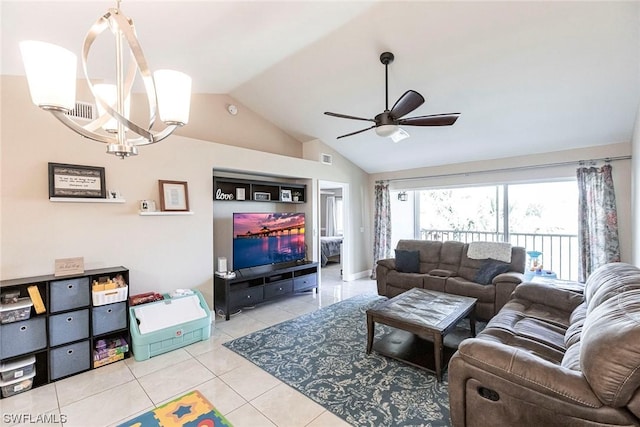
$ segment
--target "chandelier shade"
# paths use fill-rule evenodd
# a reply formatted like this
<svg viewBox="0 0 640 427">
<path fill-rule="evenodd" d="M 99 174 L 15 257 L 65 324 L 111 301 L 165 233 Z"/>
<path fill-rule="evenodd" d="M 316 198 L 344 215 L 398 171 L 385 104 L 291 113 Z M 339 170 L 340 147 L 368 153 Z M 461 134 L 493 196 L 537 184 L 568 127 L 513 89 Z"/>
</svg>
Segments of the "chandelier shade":
<svg viewBox="0 0 640 427">
<path fill-rule="evenodd" d="M 75 108 L 77 56 L 71 52 L 54 44 L 38 41 L 24 41 L 20 43 L 20 47 L 31 96 L 33 103 L 42 109 L 58 109 L 68 112 Z"/>
<path fill-rule="evenodd" d="M 76 101 L 76 85 L 77 59 L 75 54 L 61 47 L 40 41 L 22 41 L 20 46 L 32 100 L 37 106 L 52 113 L 62 123 L 84 137 L 107 144 L 107 152 L 122 158 L 138 154 L 137 147 L 158 142 L 168 137 L 179 127 L 188 123 L 191 97 L 191 78 L 183 73 L 171 70 L 159 70 L 152 74 L 137 37 L 132 20 L 124 15 L 120 9 L 118 0 L 115 8 L 110 9 L 95 22 L 86 35 L 82 48 L 82 66 L 87 84 L 95 99 L 98 116 L 89 123 L 81 125 L 66 114 L 75 109 Z M 88 73 L 87 61 L 91 47 L 98 36 L 108 29 L 115 39 L 115 84 L 93 84 Z M 130 121 L 130 100 L 134 81 L 138 73 L 142 80 L 148 101 L 149 121 L 145 126 Z M 165 125 L 164 129 L 156 131 L 154 125 L 158 116 Z M 125 53 L 127 46 L 131 60 L 125 70 Z"/>
<path fill-rule="evenodd" d="M 191 79 L 189 76 L 181 72 L 170 70 L 157 70 L 154 75 L 160 119 L 165 123 L 177 124 L 175 123 L 187 124 L 189 119 L 190 107 Z"/>
</svg>

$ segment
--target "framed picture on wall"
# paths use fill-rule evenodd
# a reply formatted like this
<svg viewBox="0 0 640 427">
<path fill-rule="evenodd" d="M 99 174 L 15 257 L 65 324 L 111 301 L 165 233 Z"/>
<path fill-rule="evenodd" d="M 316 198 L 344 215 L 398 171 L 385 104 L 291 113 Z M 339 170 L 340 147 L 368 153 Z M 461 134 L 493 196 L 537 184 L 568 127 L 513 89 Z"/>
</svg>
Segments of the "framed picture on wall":
<svg viewBox="0 0 640 427">
<path fill-rule="evenodd" d="M 187 182 L 179 181 L 159 180 L 160 204 L 161 211 L 189 211 L 188 190 Z"/>
<path fill-rule="evenodd" d="M 49 197 L 80 198 L 106 198 L 105 173 L 105 168 L 101 167 L 54 163 L 48 163 L 49 189 Z"/>
<path fill-rule="evenodd" d="M 271 194 L 266 192 L 254 192 L 254 200 L 257 201 L 270 201 L 271 199 Z"/>
<path fill-rule="evenodd" d="M 284 202 L 291 202 L 292 200 L 292 193 L 290 189 L 285 189 L 281 190 L 281 201 Z"/>
</svg>

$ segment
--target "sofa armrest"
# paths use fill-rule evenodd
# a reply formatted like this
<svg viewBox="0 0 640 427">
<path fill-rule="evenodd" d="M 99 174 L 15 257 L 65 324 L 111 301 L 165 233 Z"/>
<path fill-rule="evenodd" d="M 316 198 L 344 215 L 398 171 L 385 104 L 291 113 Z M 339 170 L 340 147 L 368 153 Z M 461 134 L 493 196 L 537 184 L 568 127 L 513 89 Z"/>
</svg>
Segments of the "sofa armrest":
<svg viewBox="0 0 640 427">
<path fill-rule="evenodd" d="M 524 274 L 516 272 L 505 272 L 507 273 L 502 273 L 496 276 L 492 281 L 493 284 L 497 284 L 500 282 L 504 282 L 518 284 L 522 283 L 524 279 Z"/>
<path fill-rule="evenodd" d="M 526 282 L 517 286 L 514 292 L 514 297 L 530 301 L 536 303 L 552 307 L 567 312 L 571 312 L 584 301 L 583 295 L 564 289 L 559 288 L 551 284 L 543 283 L 538 283 Z"/>
<path fill-rule="evenodd" d="M 395 270 L 395 259 L 389 258 L 385 259 L 378 260 L 375 271 L 376 275 L 376 281 L 378 294 L 382 296 L 388 296 L 387 289 L 387 275 L 389 271 Z"/>
<path fill-rule="evenodd" d="M 381 259 L 377 261 L 377 265 L 382 266 L 388 269 L 390 269 L 392 270 L 396 268 L 395 265 L 395 259 L 393 258 L 389 258 L 385 259 Z"/>
<path fill-rule="evenodd" d="M 581 372 L 567 369 L 518 348 L 494 341 L 487 336 L 465 340 L 461 343 L 455 357 L 462 358 L 463 364 L 456 363 L 454 369 L 449 369 L 449 379 L 451 384 L 466 380 L 465 368 L 465 364 L 476 368 L 488 373 L 490 377 L 496 376 L 511 383 L 565 402 L 596 408 L 604 406 L 593 392 L 589 384 Z M 485 385 L 491 388 L 491 383 Z"/>
<path fill-rule="evenodd" d="M 492 282 L 495 287 L 495 296 L 494 315 L 498 313 L 503 306 L 508 302 L 517 286 L 521 284 L 524 278 L 522 273 L 515 272 L 511 272 L 503 273 L 496 276 L 492 281 Z"/>
<path fill-rule="evenodd" d="M 441 269 L 435 269 L 428 272 L 429 275 L 434 276 L 446 278 L 450 277 L 454 275 L 454 272 L 449 270 Z"/>
</svg>

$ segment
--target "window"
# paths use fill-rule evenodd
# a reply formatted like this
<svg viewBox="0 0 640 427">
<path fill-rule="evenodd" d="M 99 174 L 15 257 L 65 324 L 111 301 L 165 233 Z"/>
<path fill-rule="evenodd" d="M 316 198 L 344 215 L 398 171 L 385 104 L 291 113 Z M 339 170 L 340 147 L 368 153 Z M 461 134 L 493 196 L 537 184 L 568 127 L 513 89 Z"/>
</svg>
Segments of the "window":
<svg viewBox="0 0 640 427">
<path fill-rule="evenodd" d="M 478 241 L 508 241 L 517 246 L 523 246 L 528 251 L 541 251 L 544 270 L 552 270 L 562 279 L 573 280 L 577 278 L 578 261 L 577 234 L 578 190 L 575 180 L 567 181 L 465 187 L 408 191 L 408 201 L 398 201 L 397 192 L 391 193 L 392 207 L 391 216 L 392 220 L 393 246 L 399 239 L 410 238 L 433 240 L 453 240 L 465 242 Z"/>
</svg>

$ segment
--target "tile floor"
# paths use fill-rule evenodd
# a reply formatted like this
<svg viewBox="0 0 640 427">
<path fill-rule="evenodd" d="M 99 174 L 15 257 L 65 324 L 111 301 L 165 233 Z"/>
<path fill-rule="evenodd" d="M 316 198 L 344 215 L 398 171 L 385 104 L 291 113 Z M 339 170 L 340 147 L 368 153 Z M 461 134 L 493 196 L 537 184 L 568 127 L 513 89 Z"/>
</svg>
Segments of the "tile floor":
<svg viewBox="0 0 640 427">
<path fill-rule="evenodd" d="M 227 321 L 217 315 L 210 339 L 140 362 L 132 358 L 61 380 L 0 401 L 1 425 L 75 426 L 84 427 L 114 426 L 191 390 L 198 389 L 235 427 L 284 426 L 334 427 L 349 426 L 345 422 L 295 390 L 223 346 L 224 342 L 362 293 L 376 292 L 375 281 L 364 279 L 348 282 L 341 282 L 339 264 L 332 264 L 322 269 L 319 292 L 294 296 L 244 310 Z"/>
</svg>

